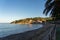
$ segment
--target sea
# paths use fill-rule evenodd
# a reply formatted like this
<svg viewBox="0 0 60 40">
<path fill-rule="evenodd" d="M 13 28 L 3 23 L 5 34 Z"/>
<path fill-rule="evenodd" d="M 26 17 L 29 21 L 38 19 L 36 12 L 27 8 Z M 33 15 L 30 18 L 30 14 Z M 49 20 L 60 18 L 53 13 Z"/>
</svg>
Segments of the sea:
<svg viewBox="0 0 60 40">
<path fill-rule="evenodd" d="M 0 38 L 8 36 L 14 34 L 20 33 L 33 30 L 40 28 L 44 27 L 43 26 L 42 24 L 14 24 L 4 23 L 0 23 Z"/>
</svg>

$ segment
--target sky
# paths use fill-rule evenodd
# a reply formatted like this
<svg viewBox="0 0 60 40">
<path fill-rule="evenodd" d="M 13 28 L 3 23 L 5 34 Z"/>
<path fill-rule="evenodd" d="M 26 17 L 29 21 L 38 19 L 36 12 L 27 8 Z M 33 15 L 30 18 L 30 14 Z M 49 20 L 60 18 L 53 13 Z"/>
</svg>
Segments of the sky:
<svg viewBox="0 0 60 40">
<path fill-rule="evenodd" d="M 27 18 L 36 17 L 48 17 L 50 15 L 45 16 L 43 13 L 43 11 L 45 7 L 44 7 L 46 0 L 0 0 L 0 23 L 9 22 L 16 20 Z"/>
</svg>

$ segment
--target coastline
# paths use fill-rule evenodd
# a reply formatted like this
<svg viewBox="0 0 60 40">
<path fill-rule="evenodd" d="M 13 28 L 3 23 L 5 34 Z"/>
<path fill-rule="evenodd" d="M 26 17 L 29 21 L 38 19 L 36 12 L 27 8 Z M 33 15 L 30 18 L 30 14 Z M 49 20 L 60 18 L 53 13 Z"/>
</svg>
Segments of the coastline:
<svg viewBox="0 0 60 40">
<path fill-rule="evenodd" d="M 27 37 L 34 36 L 37 31 L 38 30 L 42 29 L 40 27 L 39 29 L 31 30 L 32 31 L 27 31 L 22 33 L 14 34 L 1 38 L 0 39 L 1 40 L 8 40 L 6 39 L 11 40 L 18 40 L 19 39 L 20 40 L 25 40 L 26 38 Z M 25 39 L 23 39 L 23 38 L 24 38 Z"/>
<path fill-rule="evenodd" d="M 48 27 L 44 27 L 47 25 L 45 25 L 41 28 L 40 28 L 33 30 L 21 33 L 11 35 L 1 38 L 0 39 L 1 40 L 27 40 L 31 37 L 36 35 L 37 38 L 38 34 L 37 36 L 38 33 L 40 36 L 40 32 L 42 35 L 43 31 L 46 31 Z M 48 24 L 47 26 L 49 26 Z"/>
</svg>

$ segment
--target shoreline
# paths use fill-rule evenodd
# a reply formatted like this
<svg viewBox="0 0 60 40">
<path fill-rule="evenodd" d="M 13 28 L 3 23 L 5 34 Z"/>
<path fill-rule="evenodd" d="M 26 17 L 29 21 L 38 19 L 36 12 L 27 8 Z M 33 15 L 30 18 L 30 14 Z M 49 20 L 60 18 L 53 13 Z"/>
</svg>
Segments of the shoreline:
<svg viewBox="0 0 60 40">
<path fill-rule="evenodd" d="M 37 38 L 37 34 L 39 34 L 40 35 L 40 33 L 43 33 L 42 31 L 46 31 L 48 27 L 46 27 L 46 25 L 44 25 L 42 28 L 38 28 L 39 29 L 31 30 L 31 31 L 27 31 L 22 33 L 14 34 L 2 38 L 0 38 L 0 40 L 27 40 L 29 38 L 36 35 Z M 49 26 L 48 24 L 47 26 Z M 42 29 L 42 28 L 44 28 Z"/>
<path fill-rule="evenodd" d="M 40 27 L 39 29 L 31 30 L 31 31 L 26 31 L 27 32 L 17 33 L 17 34 L 12 34 L 12 35 L 9 35 L 5 37 L 0 38 L 0 40 L 7 40 L 8 39 L 8 40 L 17 40 L 17 39 L 20 39 L 21 40 L 23 39 L 23 37 L 28 36 L 29 37 L 30 35 L 31 34 L 31 36 L 34 35 L 35 32 L 36 32 L 36 30 L 42 29 Z M 31 33 L 32 33 L 32 34 Z M 29 36 L 28 36 L 29 35 Z"/>
</svg>

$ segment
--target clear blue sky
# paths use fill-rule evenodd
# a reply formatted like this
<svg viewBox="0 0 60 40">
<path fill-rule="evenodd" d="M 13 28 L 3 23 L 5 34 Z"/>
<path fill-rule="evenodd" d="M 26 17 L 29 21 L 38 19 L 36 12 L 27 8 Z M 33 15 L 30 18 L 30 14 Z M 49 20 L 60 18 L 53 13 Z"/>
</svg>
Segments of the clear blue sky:
<svg viewBox="0 0 60 40">
<path fill-rule="evenodd" d="M 36 17 L 45 17 L 47 16 L 43 15 L 44 5 L 46 1 L 44 0 L 0 0 L 0 22 L 11 22 L 11 21 L 25 18 Z"/>
</svg>

